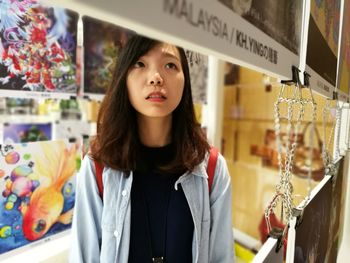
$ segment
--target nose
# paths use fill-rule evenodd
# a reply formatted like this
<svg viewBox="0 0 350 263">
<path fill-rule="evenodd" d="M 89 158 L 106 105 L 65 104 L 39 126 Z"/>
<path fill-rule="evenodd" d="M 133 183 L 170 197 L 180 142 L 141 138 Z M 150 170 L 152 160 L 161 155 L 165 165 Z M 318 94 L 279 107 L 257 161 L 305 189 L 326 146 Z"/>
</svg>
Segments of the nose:
<svg viewBox="0 0 350 263">
<path fill-rule="evenodd" d="M 163 79 L 159 73 L 157 72 L 155 73 L 150 77 L 149 84 L 152 85 L 156 86 L 164 84 L 163 83 Z"/>
</svg>

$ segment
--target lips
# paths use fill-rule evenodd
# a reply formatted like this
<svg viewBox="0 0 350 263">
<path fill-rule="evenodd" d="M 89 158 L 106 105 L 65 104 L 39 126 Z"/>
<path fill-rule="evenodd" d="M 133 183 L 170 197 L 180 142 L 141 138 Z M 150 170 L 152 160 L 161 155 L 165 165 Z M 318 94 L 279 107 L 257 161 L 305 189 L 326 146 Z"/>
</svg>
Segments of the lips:
<svg viewBox="0 0 350 263">
<path fill-rule="evenodd" d="M 146 100 L 158 101 L 162 101 L 166 99 L 166 97 L 160 92 L 153 92 L 149 94 L 146 98 Z"/>
</svg>

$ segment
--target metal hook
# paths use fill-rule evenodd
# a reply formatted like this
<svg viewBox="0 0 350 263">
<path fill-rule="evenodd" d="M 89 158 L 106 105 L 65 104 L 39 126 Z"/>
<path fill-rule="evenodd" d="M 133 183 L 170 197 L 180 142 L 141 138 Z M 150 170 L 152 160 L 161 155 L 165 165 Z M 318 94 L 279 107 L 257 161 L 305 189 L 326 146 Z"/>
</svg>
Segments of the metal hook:
<svg viewBox="0 0 350 263">
<path fill-rule="evenodd" d="M 301 83 L 299 76 L 300 71 L 297 67 L 293 65 L 292 68 L 292 79 L 290 80 L 281 80 L 281 82 L 282 84 L 291 85 L 295 84 L 296 85 L 300 87 L 302 86 Z"/>
</svg>

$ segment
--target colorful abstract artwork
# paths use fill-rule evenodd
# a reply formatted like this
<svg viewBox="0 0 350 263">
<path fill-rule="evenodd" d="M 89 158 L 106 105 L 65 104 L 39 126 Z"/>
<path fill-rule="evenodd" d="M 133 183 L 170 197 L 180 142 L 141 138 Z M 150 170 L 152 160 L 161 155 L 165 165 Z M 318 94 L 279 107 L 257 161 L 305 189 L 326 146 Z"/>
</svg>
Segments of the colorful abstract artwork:
<svg viewBox="0 0 350 263">
<path fill-rule="evenodd" d="M 7 144 L 18 143 L 22 143 L 40 141 L 44 141 L 51 140 L 52 136 L 52 123 L 5 123 L 3 131 L 3 142 Z"/>
<path fill-rule="evenodd" d="M 112 80 L 112 73 L 115 68 L 119 53 L 121 49 L 126 43 L 132 32 L 112 24 L 89 17 L 85 16 L 81 19 L 83 20 L 84 36 L 84 93 L 91 94 L 105 94 L 106 91 L 111 84 Z"/>
<path fill-rule="evenodd" d="M 59 8 L 51 8 L 42 6 L 35 0 L 4 0 L 0 2 L 1 17 L 0 22 L 0 90 L 6 90 L 63 93 L 76 93 L 77 88 L 76 79 L 76 42 L 78 13 Z"/>
<path fill-rule="evenodd" d="M 51 141 L 47 142 L 38 142 L 23 144 L 1 145 L 0 152 L 0 190 L 2 194 L 0 197 L 0 254 L 5 253 L 39 240 L 43 239 L 70 228 L 75 198 L 75 175 L 78 168 L 80 157 L 76 144 L 69 144 L 63 141 Z"/>
</svg>

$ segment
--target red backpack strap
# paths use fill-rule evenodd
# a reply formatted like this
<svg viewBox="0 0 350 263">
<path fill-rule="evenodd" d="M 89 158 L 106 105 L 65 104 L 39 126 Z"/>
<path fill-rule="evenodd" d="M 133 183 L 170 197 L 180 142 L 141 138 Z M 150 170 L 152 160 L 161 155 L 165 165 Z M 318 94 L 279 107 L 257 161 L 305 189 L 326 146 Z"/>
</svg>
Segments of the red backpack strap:
<svg viewBox="0 0 350 263">
<path fill-rule="evenodd" d="M 215 168 L 216 168 L 216 164 L 218 157 L 218 151 L 215 147 L 211 147 L 210 149 L 210 153 L 208 162 L 207 171 L 208 177 L 208 181 L 209 193 L 211 192 L 211 188 L 213 183 Z"/>
<path fill-rule="evenodd" d="M 94 159 L 95 169 L 95 173 L 97 186 L 99 191 L 99 196 L 100 194 L 101 199 L 103 199 L 103 184 L 102 175 L 104 167 L 101 163 L 95 160 Z"/>
</svg>

